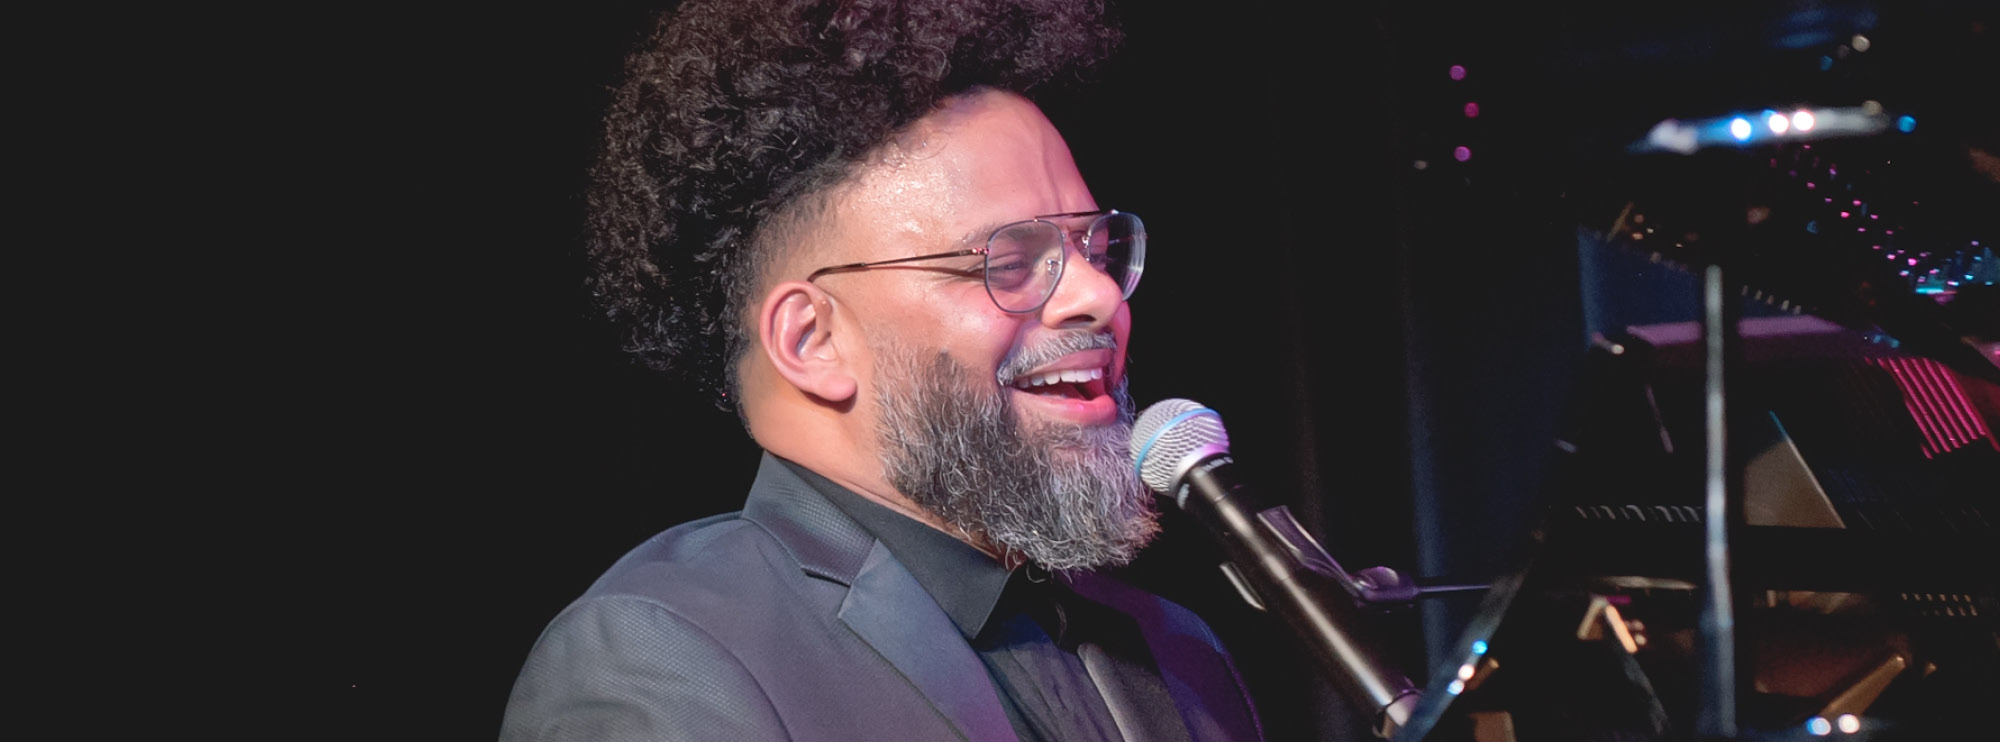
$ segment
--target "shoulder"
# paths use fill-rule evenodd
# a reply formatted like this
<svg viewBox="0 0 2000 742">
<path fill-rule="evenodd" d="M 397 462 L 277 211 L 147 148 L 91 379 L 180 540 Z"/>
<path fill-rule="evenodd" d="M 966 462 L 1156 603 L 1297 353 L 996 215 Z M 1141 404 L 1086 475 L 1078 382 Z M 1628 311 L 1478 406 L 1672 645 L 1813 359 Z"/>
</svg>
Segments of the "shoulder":
<svg viewBox="0 0 2000 742">
<path fill-rule="evenodd" d="M 651 599 L 664 603 L 687 597 L 689 591 L 709 587 L 726 587 L 731 581 L 768 573 L 782 566 L 784 551 L 769 532 L 734 512 L 681 524 L 656 535 L 627 552 L 594 582 L 577 602 L 616 597 Z"/>
<path fill-rule="evenodd" d="M 631 550 L 550 622 L 537 639 L 514 685 L 503 724 L 502 740 L 589 740 L 657 737 L 719 739 L 722 730 L 741 732 L 744 739 L 761 737 L 783 727 L 750 662 L 740 655 L 748 617 L 774 615 L 769 608 L 800 589 L 787 583 L 804 577 L 768 532 L 732 513 L 687 523 L 662 532 Z"/>
<path fill-rule="evenodd" d="M 617 641 L 628 632 L 632 641 L 653 641 L 657 632 L 680 632 L 698 638 L 710 632 L 703 625 L 743 609 L 740 603 L 769 592 L 757 587 L 796 579 L 801 572 L 768 532 L 734 512 L 681 524 L 656 535 L 627 552 L 548 624 L 535 648 L 538 653 L 571 635 L 587 636 L 598 642 Z"/>
<path fill-rule="evenodd" d="M 572 604 L 543 632 L 516 680 L 502 722 L 502 742 L 650 739 L 654 738 L 751 739 L 772 735 L 783 726 L 754 674 L 732 650 L 705 627 L 663 603 L 635 595 L 619 594 L 583 598 Z"/>
</svg>

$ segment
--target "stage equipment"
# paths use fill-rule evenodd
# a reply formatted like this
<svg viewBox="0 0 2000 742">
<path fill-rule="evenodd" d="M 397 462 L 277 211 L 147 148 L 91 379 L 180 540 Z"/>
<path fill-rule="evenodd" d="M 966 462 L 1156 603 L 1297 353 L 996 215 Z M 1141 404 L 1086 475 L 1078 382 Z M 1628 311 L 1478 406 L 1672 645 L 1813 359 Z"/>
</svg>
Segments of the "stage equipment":
<svg viewBox="0 0 2000 742">
<path fill-rule="evenodd" d="M 1637 31 L 1575 75 L 1592 84 L 1642 72 L 1658 83 L 1677 60 L 1709 77 L 1681 80 L 1675 114 L 1655 117 L 1581 159 L 1566 204 L 1577 221 L 1589 347 L 1554 449 L 1538 526 L 1528 537 L 1526 564 L 1495 584 L 1457 644 L 1436 656 L 1423 697 L 1397 740 L 1597 740 L 1962 739 L 1994 736 L 1988 710 L 2000 691 L 2000 319 L 2000 127 L 1991 118 L 1996 66 L 1940 69 L 1935 60 L 1993 61 L 1992 10 L 1942 1 L 1894 7 L 1869 3 L 1792 3 L 1777 17 L 1740 12 L 1756 55 L 1679 60 L 1640 59 L 1637 50 L 1676 47 Z M 1787 88 L 1768 68 L 1818 60 L 1816 82 Z M 1692 9 L 1673 32 L 1693 36 L 1724 25 Z"/>
</svg>

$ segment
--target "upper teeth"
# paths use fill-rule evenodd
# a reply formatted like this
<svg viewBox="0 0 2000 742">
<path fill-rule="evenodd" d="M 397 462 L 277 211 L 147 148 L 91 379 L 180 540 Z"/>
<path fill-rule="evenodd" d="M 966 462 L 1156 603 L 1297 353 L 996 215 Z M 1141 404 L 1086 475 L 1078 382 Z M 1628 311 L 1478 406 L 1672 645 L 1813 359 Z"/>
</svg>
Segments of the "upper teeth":
<svg viewBox="0 0 2000 742">
<path fill-rule="evenodd" d="M 1076 383 L 1092 381 L 1103 378 L 1104 372 L 1102 368 L 1053 371 L 1042 374 L 1026 376 L 1016 381 L 1016 387 L 1029 388 L 1060 383 Z"/>
</svg>

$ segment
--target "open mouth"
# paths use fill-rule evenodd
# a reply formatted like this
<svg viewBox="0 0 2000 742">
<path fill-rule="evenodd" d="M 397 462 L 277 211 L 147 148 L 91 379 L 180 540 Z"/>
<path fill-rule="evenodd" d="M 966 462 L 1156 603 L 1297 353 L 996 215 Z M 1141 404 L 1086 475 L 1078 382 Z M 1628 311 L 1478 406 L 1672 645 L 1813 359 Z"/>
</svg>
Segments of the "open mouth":
<svg viewBox="0 0 2000 742">
<path fill-rule="evenodd" d="M 1074 369 L 1024 375 L 1014 381 L 1013 388 L 1035 394 L 1070 399 L 1093 400 L 1106 394 L 1105 371 L 1102 367 L 1086 369 Z"/>
</svg>

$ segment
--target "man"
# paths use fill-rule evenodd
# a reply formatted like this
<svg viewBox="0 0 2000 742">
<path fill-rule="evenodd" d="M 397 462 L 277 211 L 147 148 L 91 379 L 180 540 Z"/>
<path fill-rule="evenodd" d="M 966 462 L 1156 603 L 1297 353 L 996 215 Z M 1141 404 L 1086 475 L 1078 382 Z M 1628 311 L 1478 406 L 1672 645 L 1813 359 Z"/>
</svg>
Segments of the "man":
<svg viewBox="0 0 2000 742">
<path fill-rule="evenodd" d="M 1157 530 L 1151 497 L 1136 480 L 1125 452 L 1133 408 L 1123 389 L 1132 292 L 1144 263 L 1146 234 L 1139 219 L 1096 203 L 1052 123 L 1022 93 L 1090 67 L 1116 40 L 1092 3 L 909 2 L 897 3 L 692 0 L 666 18 L 630 62 L 610 114 L 592 202 L 593 290 L 632 332 L 632 348 L 659 368 L 683 372 L 719 366 L 717 385 L 767 454 L 742 511 L 674 527 L 631 552 L 550 624 L 530 654 L 509 702 L 502 739 L 1230 740 L 1262 738 L 1254 709 L 1221 644 L 1192 613 L 1097 573 L 1129 561 Z"/>
</svg>

